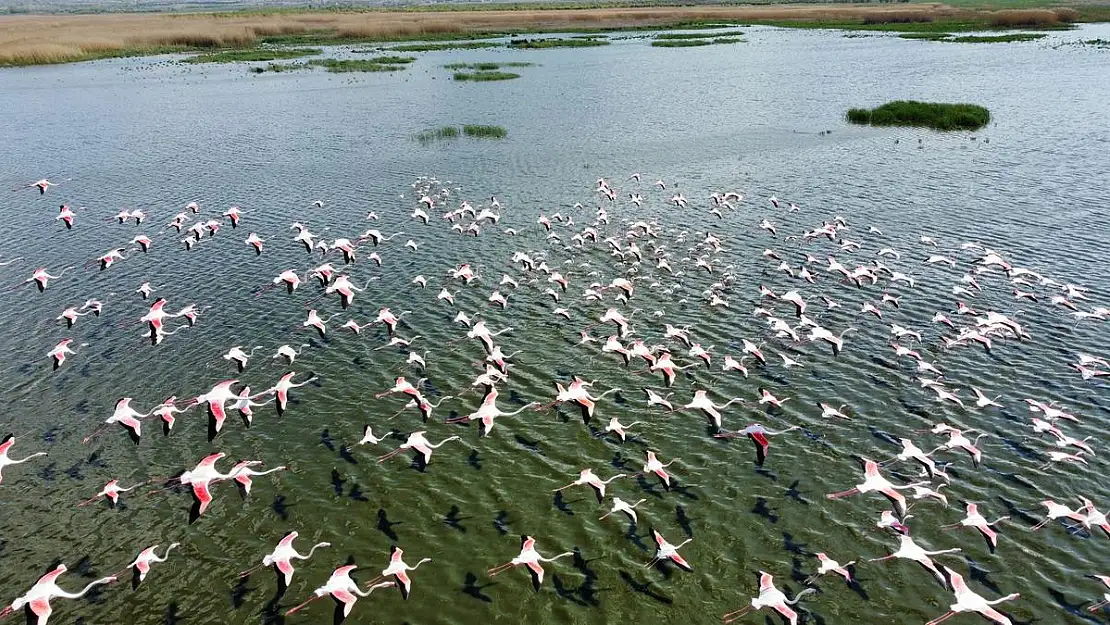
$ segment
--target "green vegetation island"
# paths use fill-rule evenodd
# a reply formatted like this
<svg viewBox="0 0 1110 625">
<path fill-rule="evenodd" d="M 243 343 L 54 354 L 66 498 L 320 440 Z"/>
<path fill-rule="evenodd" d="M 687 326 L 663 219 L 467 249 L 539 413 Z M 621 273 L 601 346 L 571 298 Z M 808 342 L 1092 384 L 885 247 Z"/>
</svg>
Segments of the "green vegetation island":
<svg viewBox="0 0 1110 625">
<path fill-rule="evenodd" d="M 873 109 L 855 108 L 849 110 L 845 116 L 850 123 L 878 126 L 908 126 L 925 127 L 943 131 L 966 130 L 977 130 L 987 125 L 990 121 L 990 112 L 980 105 L 937 103 L 903 100 L 886 103 Z"/>
</svg>

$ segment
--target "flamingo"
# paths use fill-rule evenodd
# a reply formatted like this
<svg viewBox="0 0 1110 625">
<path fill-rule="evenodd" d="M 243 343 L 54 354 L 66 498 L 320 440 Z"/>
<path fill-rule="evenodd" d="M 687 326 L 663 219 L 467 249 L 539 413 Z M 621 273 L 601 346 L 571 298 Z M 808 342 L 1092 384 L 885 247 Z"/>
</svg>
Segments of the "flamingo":
<svg viewBox="0 0 1110 625">
<path fill-rule="evenodd" d="M 279 347 L 276 354 L 271 358 L 275 359 L 280 358 L 285 358 L 288 364 L 292 364 L 308 344 L 301 344 L 297 350 L 288 345 L 283 345 Z"/>
<path fill-rule="evenodd" d="M 851 561 L 841 566 L 837 561 L 830 558 L 823 552 L 819 552 L 815 554 L 820 562 L 819 568 L 815 574 L 805 581 L 806 584 L 819 577 L 830 572 L 834 572 L 842 576 L 849 585 L 853 582 L 851 575 L 847 568 L 855 563 L 855 561 Z"/>
<path fill-rule="evenodd" d="M 225 406 L 226 402 L 239 399 L 239 396 L 229 388 L 239 380 L 226 380 L 219 383 L 206 393 L 198 396 L 191 401 L 189 406 L 207 403 L 209 414 L 215 423 L 215 431 L 219 433 L 226 418 L 226 411 Z"/>
<path fill-rule="evenodd" d="M 65 362 L 67 355 L 75 355 L 76 353 L 68 346 L 73 342 L 73 338 L 68 338 L 61 341 L 46 355 L 54 361 L 52 367 L 54 371 L 58 370 Z M 82 346 L 87 345 L 82 343 Z"/>
<path fill-rule="evenodd" d="M 653 529 L 652 532 L 653 538 L 657 545 L 657 550 L 655 556 L 645 567 L 649 567 L 663 560 L 670 560 L 686 571 L 692 571 L 692 567 L 689 564 L 677 551 L 679 548 L 692 541 L 692 537 L 677 545 L 673 545 L 666 540 L 658 531 Z"/>
<path fill-rule="evenodd" d="M 167 548 L 164 554 L 160 558 L 156 553 L 156 549 L 160 546 L 156 544 L 141 551 L 133 562 L 129 564 L 127 568 L 133 568 L 138 576 L 138 581 L 141 583 L 149 572 L 152 563 L 161 563 L 167 560 L 171 550 L 181 545 L 175 542 L 170 544 Z"/>
<path fill-rule="evenodd" d="M 634 525 L 638 522 L 637 514 L 635 508 L 647 499 L 641 499 L 633 504 L 629 504 L 618 497 L 613 497 L 613 506 L 611 510 L 599 518 L 600 521 L 617 512 L 622 512 L 629 517 Z"/>
<path fill-rule="evenodd" d="M 542 584 L 544 576 L 544 570 L 541 563 L 546 562 L 552 562 L 567 556 L 573 556 L 575 552 L 565 552 L 549 558 L 543 558 L 535 548 L 535 539 L 531 536 L 521 535 L 521 552 L 509 562 L 505 564 L 489 569 L 487 574 L 491 577 L 516 566 L 523 565 L 529 568 L 534 578 L 536 587 Z"/>
<path fill-rule="evenodd" d="M 178 479 L 182 485 L 191 485 L 195 496 L 199 504 L 198 516 L 202 514 L 213 499 L 209 489 L 212 482 L 230 478 L 231 474 L 221 474 L 215 467 L 216 462 L 227 455 L 221 452 L 217 452 L 209 455 L 202 459 L 194 469 L 183 472 Z"/>
<path fill-rule="evenodd" d="M 390 581 L 370 586 L 366 592 L 361 591 L 357 584 L 351 579 L 350 574 L 358 566 L 354 565 L 345 565 L 334 570 L 331 576 L 324 586 L 317 588 L 314 592 L 314 596 L 301 604 L 287 611 L 286 616 L 290 615 L 302 609 L 310 603 L 329 594 L 344 606 L 342 612 L 344 617 L 348 617 L 358 597 L 368 597 L 375 589 L 393 586 L 394 582 Z"/>
<path fill-rule="evenodd" d="M 297 383 L 292 382 L 292 378 L 296 375 L 296 371 L 290 371 L 282 376 L 275 385 L 263 391 L 255 397 L 273 393 L 277 400 L 278 412 L 283 414 L 287 407 L 288 399 L 288 393 L 291 389 L 304 386 L 318 379 L 316 375 L 312 375 L 307 379 L 301 382 Z"/>
<path fill-rule="evenodd" d="M 47 455 L 46 452 L 37 452 L 30 455 L 19 460 L 14 460 L 9 457 L 9 452 L 16 442 L 14 434 L 8 434 L 0 444 L 0 484 L 3 480 L 2 470 L 6 466 L 15 465 L 24 463 L 33 458 Z"/>
<path fill-rule="evenodd" d="M 117 479 L 112 479 L 93 497 L 85 501 L 78 504 L 79 507 L 91 504 L 101 497 L 105 497 L 111 502 L 111 506 L 114 507 L 118 504 L 119 493 L 133 490 L 143 484 L 141 483 L 131 487 L 120 487 Z"/>
<path fill-rule="evenodd" d="M 683 406 L 684 409 L 699 409 L 710 419 L 718 429 L 721 428 L 722 416 L 719 410 L 723 410 L 733 403 L 738 403 L 743 402 L 743 398 L 735 398 L 731 399 L 719 406 L 715 405 L 707 396 L 707 391 L 699 389 L 695 391 L 694 396 L 688 405 Z"/>
<path fill-rule="evenodd" d="M 91 439 L 98 435 L 107 425 L 114 423 L 119 423 L 131 431 L 136 439 L 141 438 L 141 422 L 138 420 L 144 418 L 151 416 L 151 412 L 144 414 L 136 411 L 129 405 L 133 398 L 127 397 L 123 397 L 117 401 L 113 413 L 97 431 L 85 438 L 82 442 L 86 443 Z"/>
<path fill-rule="evenodd" d="M 1013 593 L 992 601 L 987 600 L 971 590 L 966 584 L 962 576 L 945 566 L 944 569 L 947 573 L 957 602 L 949 606 L 950 611 L 930 621 L 925 625 L 936 625 L 961 612 L 977 612 L 986 618 L 1000 625 L 1011 625 L 1010 619 L 992 607 L 1002 602 L 1019 599 L 1020 593 Z"/>
<path fill-rule="evenodd" d="M 680 459 L 678 457 L 665 464 L 661 463 L 653 451 L 646 451 L 646 460 L 642 470 L 642 474 L 653 473 L 663 481 L 665 487 L 669 488 L 670 484 L 670 474 L 664 469 Z"/>
<path fill-rule="evenodd" d="M 559 492 L 570 487 L 582 485 L 588 485 L 593 488 L 597 497 L 599 503 L 604 499 L 606 487 L 609 483 L 619 478 L 626 477 L 626 474 L 618 474 L 606 480 L 601 480 L 589 467 L 581 470 L 578 478 L 569 484 L 556 489 L 552 492 Z"/>
<path fill-rule="evenodd" d="M 783 593 L 774 586 L 772 574 L 760 571 L 759 590 L 758 596 L 752 599 L 750 605 L 739 610 L 724 615 L 722 621 L 726 624 L 731 623 L 743 617 L 751 610 L 760 610 L 769 606 L 787 619 L 790 625 L 797 625 L 798 614 L 788 606 L 796 604 L 802 596 L 816 591 L 815 589 L 809 588 L 802 590 L 791 600 Z"/>
<path fill-rule="evenodd" d="M 393 576 L 402 593 L 403 598 L 407 600 L 410 594 L 411 588 L 411 580 L 407 572 L 416 570 L 421 565 L 427 562 L 431 562 L 432 558 L 423 558 L 411 567 L 402 560 L 403 552 L 401 548 L 394 545 L 391 549 L 390 562 L 387 568 L 382 570 L 381 576 L 373 581 L 375 582 L 386 577 Z"/>
<path fill-rule="evenodd" d="M 907 533 L 899 536 L 900 544 L 899 549 L 887 556 L 868 560 L 871 562 L 875 562 L 898 558 L 916 561 L 935 575 L 942 586 L 946 586 L 946 581 L 944 576 L 937 568 L 930 556 L 961 552 L 961 548 L 955 548 L 933 551 L 927 551 L 915 543 Z"/>
<path fill-rule="evenodd" d="M 33 587 L 22 596 L 15 599 L 9 607 L 0 612 L 0 620 L 28 605 L 37 619 L 37 625 L 47 625 L 48 620 L 52 613 L 51 599 L 56 598 L 78 599 L 84 596 L 94 587 L 115 582 L 116 577 L 108 577 L 95 580 L 91 582 L 82 590 L 76 593 L 70 593 L 63 590 L 56 583 L 57 578 L 68 570 L 64 564 L 59 564 L 55 569 L 39 578 Z"/>
<path fill-rule="evenodd" d="M 458 436 L 451 436 L 444 439 L 437 444 L 430 443 L 424 435 L 427 431 L 417 431 L 410 434 L 407 440 L 396 449 L 378 458 L 378 463 L 381 463 L 397 454 L 410 449 L 415 449 L 423 458 L 425 464 L 429 464 L 433 451 L 450 441 L 462 439 Z"/>
<path fill-rule="evenodd" d="M 743 429 L 733 432 L 722 431 L 713 435 L 717 438 L 732 438 L 745 436 L 749 436 L 753 442 L 757 447 L 757 463 L 762 464 L 765 460 L 769 451 L 769 436 L 782 434 L 793 430 L 800 429 L 801 426 L 792 426 L 780 431 L 774 431 L 768 430 L 759 423 L 754 423 Z"/>
<path fill-rule="evenodd" d="M 879 473 L 878 464 L 863 457 L 865 480 L 852 489 L 836 493 L 826 494 L 827 499 L 835 499 L 850 495 L 871 492 L 879 492 L 892 501 L 899 512 L 899 516 L 905 516 L 906 510 L 905 497 L 897 490 L 909 488 L 911 486 L 895 486 Z"/>
<path fill-rule="evenodd" d="M 254 346 L 249 353 L 244 352 L 241 346 L 234 346 L 225 354 L 222 357 L 226 360 L 235 362 L 239 372 L 243 372 L 248 363 L 248 361 L 255 351 L 262 348 L 262 346 Z"/>
<path fill-rule="evenodd" d="M 1000 517 L 994 521 L 988 523 L 981 513 L 979 513 L 977 504 L 969 503 L 966 506 L 966 517 L 956 524 L 944 526 L 940 529 L 947 529 L 959 527 L 973 527 L 980 531 L 988 541 L 992 550 L 997 547 L 997 533 L 990 527 L 1010 517 L 1004 516 Z"/>
<path fill-rule="evenodd" d="M 242 486 L 245 493 L 249 494 L 251 490 L 253 476 L 261 476 L 284 470 L 288 467 L 282 466 L 278 466 L 269 470 L 259 471 L 255 471 L 249 467 L 260 465 L 262 461 L 252 460 L 243 460 L 234 465 L 228 474 L 229 478 L 234 480 Z"/>
<path fill-rule="evenodd" d="M 304 560 L 310 559 L 317 548 L 326 548 L 332 545 L 327 542 L 321 542 L 314 545 L 307 554 L 302 555 L 293 547 L 293 542 L 300 534 L 296 531 L 292 531 L 281 539 L 273 551 L 262 559 L 262 564 L 239 574 L 241 579 L 259 568 L 273 566 L 282 574 L 282 580 L 287 588 L 291 582 L 294 574 L 293 559 Z"/>
</svg>

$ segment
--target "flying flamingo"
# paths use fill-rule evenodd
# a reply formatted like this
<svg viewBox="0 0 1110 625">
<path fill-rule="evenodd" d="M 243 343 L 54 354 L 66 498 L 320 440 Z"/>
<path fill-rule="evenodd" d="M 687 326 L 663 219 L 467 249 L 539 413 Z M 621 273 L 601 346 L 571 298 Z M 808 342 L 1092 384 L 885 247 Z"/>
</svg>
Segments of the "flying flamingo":
<svg viewBox="0 0 1110 625">
<path fill-rule="evenodd" d="M 32 276 L 19 285 L 35 282 L 40 293 L 45 291 L 50 280 L 58 279 L 64 275 L 67 271 L 75 267 L 71 266 L 61 270 L 57 276 L 48 273 L 45 267 L 38 268 L 33 272 Z"/>
<path fill-rule="evenodd" d="M 657 546 L 657 550 L 655 556 L 645 567 L 649 567 L 664 560 L 670 560 L 683 569 L 692 572 L 692 568 L 689 564 L 677 551 L 679 548 L 692 541 L 692 538 L 686 540 L 676 546 L 668 542 L 658 531 L 653 529 L 652 534 Z"/>
<path fill-rule="evenodd" d="M 248 363 L 248 361 L 255 351 L 262 348 L 262 346 L 254 346 L 249 353 L 244 352 L 241 346 L 234 346 L 225 354 L 222 357 L 226 360 L 235 362 L 239 372 L 243 372 Z"/>
<path fill-rule="evenodd" d="M 393 393 L 401 393 L 409 395 L 420 400 L 421 396 L 418 388 L 407 381 L 403 375 L 396 378 L 394 386 L 387 390 L 380 393 L 375 394 L 375 398 L 380 398 Z M 424 382 L 427 378 L 423 378 L 417 382 L 418 386 Z"/>
<path fill-rule="evenodd" d="M 455 440 L 461 440 L 459 436 L 451 436 L 444 439 L 437 444 L 432 444 L 426 439 L 424 435 L 426 431 L 417 431 L 410 434 L 407 440 L 396 449 L 378 458 L 378 463 L 381 463 L 397 454 L 410 449 L 415 449 L 423 458 L 425 464 L 429 463 L 434 449 L 437 449 L 447 442 Z"/>
<path fill-rule="evenodd" d="M 302 382 L 296 383 L 292 382 L 292 378 L 296 375 L 296 371 L 290 371 L 282 376 L 276 384 L 255 396 L 257 397 L 271 393 L 275 393 L 279 413 L 284 413 L 287 407 L 289 390 L 306 385 L 316 380 L 318 376 L 312 375 L 307 379 Z"/>
<path fill-rule="evenodd" d="M 544 576 L 544 570 L 541 563 L 546 562 L 552 562 L 567 556 L 573 556 L 575 552 L 565 552 L 549 558 L 543 558 L 535 548 L 535 539 L 531 536 L 521 535 L 521 552 L 509 562 L 490 569 L 487 574 L 491 577 L 516 566 L 523 565 L 529 567 L 537 588 L 542 584 Z"/>
<path fill-rule="evenodd" d="M 47 625 L 52 609 L 49 602 L 54 598 L 78 599 L 82 597 L 90 591 L 93 587 L 111 583 L 116 581 L 116 577 L 107 577 L 92 581 L 81 591 L 77 593 L 68 593 L 61 589 L 56 583 L 57 578 L 68 570 L 64 564 L 59 564 L 54 570 L 40 577 L 33 587 L 24 595 L 14 600 L 9 607 L 0 612 L 0 619 L 4 618 L 28 605 L 37 618 L 37 625 Z"/>
<path fill-rule="evenodd" d="M 1068 518 L 1081 523 L 1085 521 L 1086 517 L 1077 510 L 1073 511 L 1067 507 L 1050 500 L 1045 500 L 1040 503 L 1048 510 L 1046 518 L 1031 529 L 1035 531 L 1052 521 L 1061 518 Z"/>
<path fill-rule="evenodd" d="M 263 402 L 253 402 L 249 386 L 245 386 L 240 391 L 239 395 L 235 398 L 234 403 L 230 408 L 239 411 L 240 415 L 246 419 L 248 427 L 253 423 L 253 407 L 261 407 L 269 404 L 276 400 L 276 397 Z"/>
<path fill-rule="evenodd" d="M 74 221 L 75 215 L 68 205 L 62 204 L 60 207 L 59 213 L 56 219 L 63 221 L 67 229 L 67 230 L 72 229 Z"/>
<path fill-rule="evenodd" d="M 687 405 L 683 406 L 684 409 L 700 409 L 707 417 L 711 419 L 715 426 L 720 430 L 722 422 L 722 416 L 719 411 L 734 403 L 744 402 L 742 398 L 734 398 L 719 406 L 715 405 L 707 396 L 707 391 L 703 390 L 696 390 L 692 399 Z"/>
<path fill-rule="evenodd" d="M 219 383 L 206 393 L 198 396 L 189 403 L 188 407 L 204 403 L 208 403 L 208 411 L 215 424 L 215 432 L 220 431 L 226 418 L 226 402 L 240 398 L 230 387 L 239 380 L 226 380 Z"/>
<path fill-rule="evenodd" d="M 19 460 L 13 460 L 7 455 L 15 443 L 15 436 L 9 433 L 0 444 L 0 484 L 3 479 L 2 471 L 5 466 L 21 464 L 35 457 L 48 455 L 45 452 L 37 452 Z"/>
<path fill-rule="evenodd" d="M 935 575 L 942 585 L 946 587 L 946 581 L 944 576 L 937 568 L 930 556 L 961 552 L 961 548 L 956 548 L 933 551 L 927 551 L 915 543 L 909 535 L 904 534 L 899 536 L 900 544 L 898 550 L 886 556 L 869 560 L 869 562 L 876 562 L 896 558 L 906 559 L 916 561 Z"/>
<path fill-rule="evenodd" d="M 380 577 L 372 581 L 371 584 L 388 577 L 393 576 L 401 591 L 403 598 L 407 600 L 411 590 L 411 579 L 406 572 L 415 570 L 422 564 L 433 560 L 425 557 L 412 566 L 407 565 L 402 559 L 403 553 L 402 549 L 394 545 L 391 549 L 390 562 L 387 568 L 382 570 Z"/>
<path fill-rule="evenodd" d="M 242 486 L 246 494 L 250 493 L 252 485 L 252 476 L 261 476 L 280 471 L 284 470 L 288 467 L 282 466 L 278 466 L 269 470 L 259 471 L 255 471 L 249 467 L 261 465 L 262 461 L 252 460 L 243 460 L 234 465 L 228 474 L 229 478 L 234 480 Z"/>
<path fill-rule="evenodd" d="M 971 503 L 966 504 L 966 517 L 958 523 L 950 525 L 942 526 L 941 529 L 948 529 L 960 527 L 975 527 L 988 540 L 992 551 L 997 547 L 997 533 L 990 527 L 1010 517 L 1004 516 L 1000 517 L 994 521 L 988 523 L 984 517 L 978 511 L 977 504 Z"/>
<path fill-rule="evenodd" d="M 791 600 L 787 599 L 786 595 L 775 587 L 773 581 L 773 576 L 760 570 L 759 591 L 758 597 L 752 598 L 750 605 L 738 610 L 724 615 L 722 621 L 726 624 L 731 623 L 743 617 L 751 610 L 760 610 L 769 606 L 787 619 L 790 625 L 797 625 L 798 614 L 788 606 L 796 604 L 802 596 L 817 591 L 811 588 L 803 589 Z"/>
<path fill-rule="evenodd" d="M 370 586 L 366 592 L 361 591 L 357 584 L 351 579 L 350 574 L 357 566 L 353 565 L 346 565 L 335 569 L 326 584 L 314 591 L 314 596 L 301 604 L 287 611 L 286 616 L 290 615 L 302 609 L 310 603 L 329 594 L 337 601 L 343 605 L 343 616 L 348 617 L 358 597 L 367 597 L 377 588 L 393 586 L 394 582 L 386 582 Z"/>
<path fill-rule="evenodd" d="M 815 579 L 830 572 L 834 572 L 842 576 L 849 585 L 853 582 L 851 575 L 847 568 L 855 563 L 855 561 L 851 561 L 841 566 L 837 561 L 830 558 L 823 552 L 819 552 L 815 554 L 820 562 L 819 568 L 816 573 L 804 582 L 808 584 Z"/>
<path fill-rule="evenodd" d="M 292 531 L 280 540 L 275 549 L 269 554 L 264 557 L 261 564 L 239 574 L 240 579 L 245 577 L 259 568 L 273 566 L 283 575 L 282 580 L 287 588 L 293 578 L 294 570 L 292 559 L 305 560 L 309 559 L 317 548 L 324 548 L 332 546 L 327 542 L 320 542 L 313 546 L 307 554 L 303 555 L 296 551 L 292 543 L 299 535 L 297 531 Z"/>
<path fill-rule="evenodd" d="M 245 241 L 246 244 L 253 246 L 256 251 L 256 256 L 262 254 L 263 241 L 256 233 L 252 232 L 248 236 L 248 237 Z"/>
<path fill-rule="evenodd" d="M 540 402 L 532 402 L 511 413 L 507 413 L 500 410 L 496 405 L 496 401 L 498 394 L 495 388 L 491 387 L 477 411 L 465 416 L 447 420 L 446 423 L 453 423 L 457 422 L 479 420 L 482 427 L 481 436 L 488 436 L 494 426 L 494 419 L 498 417 L 507 416 L 514 416 L 527 409 L 537 405 Z"/>
<path fill-rule="evenodd" d="M 73 338 L 67 338 L 59 342 L 47 355 L 54 361 L 52 367 L 56 372 L 64 363 L 68 354 L 77 355 L 69 346 L 73 342 Z M 88 344 L 82 344 L 83 347 Z"/>
<path fill-rule="evenodd" d="M 288 364 L 292 364 L 308 344 L 301 344 L 297 350 L 288 345 L 283 345 L 279 347 L 276 354 L 272 357 L 273 359 L 280 358 L 285 358 Z"/>
<path fill-rule="evenodd" d="M 101 497 L 105 497 L 110 501 L 112 508 L 118 504 L 119 493 L 133 490 L 143 484 L 142 482 L 134 486 L 125 488 L 118 485 L 118 480 L 112 479 L 93 497 L 78 504 L 79 507 L 88 505 L 94 502 Z"/>
<path fill-rule="evenodd" d="M 879 492 L 891 500 L 899 511 L 899 515 L 904 517 L 906 512 L 906 505 L 904 496 L 897 490 L 909 488 L 911 486 L 895 486 L 879 473 L 878 464 L 863 457 L 865 480 L 852 489 L 836 493 L 826 494 L 827 499 L 835 499 L 851 495 L 872 492 Z"/>
<path fill-rule="evenodd" d="M 661 479 L 665 487 L 670 488 L 670 474 L 664 469 L 680 459 L 676 458 L 669 462 L 665 464 L 661 463 L 653 451 L 646 451 L 646 460 L 642 470 L 642 474 L 653 473 Z"/>
<path fill-rule="evenodd" d="M 626 474 L 618 474 L 606 480 L 601 480 L 589 467 L 581 470 L 578 478 L 569 484 L 556 489 L 552 492 L 559 492 L 565 489 L 581 485 L 588 485 L 593 488 L 597 497 L 599 504 L 603 501 L 605 493 L 606 487 L 610 482 L 622 477 L 626 477 Z"/>
<path fill-rule="evenodd" d="M 629 504 L 618 497 L 613 497 L 613 506 L 611 510 L 599 518 L 599 521 L 617 512 L 622 512 L 630 518 L 633 524 L 638 522 L 637 514 L 634 509 L 647 499 L 641 499 L 633 504 Z"/>
<path fill-rule="evenodd" d="M 141 423 L 139 419 L 148 417 L 153 413 L 149 412 L 145 414 L 136 411 L 129 405 L 133 398 L 127 397 L 123 397 L 117 401 L 113 413 L 98 430 L 81 441 L 87 443 L 101 433 L 108 424 L 119 423 L 129 429 L 136 439 L 141 438 Z"/>
<path fill-rule="evenodd" d="M 156 550 L 160 545 L 154 545 L 143 550 L 139 553 L 137 557 L 127 568 L 133 568 L 138 576 L 138 582 L 143 582 L 151 567 L 151 563 L 161 563 L 167 560 L 171 550 L 179 546 L 179 543 L 171 543 L 167 548 L 163 556 L 157 557 Z"/>
<path fill-rule="evenodd" d="M 231 474 L 221 474 L 215 467 L 215 463 L 226 455 L 220 451 L 207 456 L 200 461 L 193 470 L 188 470 L 182 473 L 178 479 L 182 485 L 191 485 L 195 496 L 199 504 L 198 516 L 202 514 L 213 499 L 209 489 L 212 482 L 231 478 Z"/>
<path fill-rule="evenodd" d="M 325 319 L 320 318 L 316 309 L 309 309 L 306 320 L 301 325 L 306 328 L 311 326 L 316 328 L 320 334 L 322 339 L 326 333 L 326 324 L 336 317 L 341 315 L 341 313 L 334 314 Z"/>
<path fill-rule="evenodd" d="M 1000 625 L 1011 625 L 1010 619 L 996 610 L 992 606 L 1005 601 L 1015 600 L 1020 597 L 1020 593 L 1013 593 L 992 601 L 988 601 L 968 588 L 962 576 L 948 567 L 944 567 L 951 582 L 953 592 L 957 602 L 949 606 L 950 611 L 930 621 L 925 625 L 936 625 L 961 612 L 978 612 L 984 617 Z"/>
<path fill-rule="evenodd" d="M 720 438 L 732 438 L 746 436 L 750 437 L 757 448 L 757 464 L 762 465 L 766 458 L 769 452 L 769 443 L 768 436 L 782 434 L 793 430 L 800 429 L 801 426 L 792 426 L 780 431 L 767 430 L 762 424 L 754 423 L 741 430 L 731 432 L 725 431 L 715 433 L 713 437 Z"/>
<path fill-rule="evenodd" d="M 609 423 L 601 434 L 607 434 L 611 432 L 616 433 L 620 438 L 622 442 L 626 442 L 626 430 L 636 425 L 645 423 L 646 422 L 634 421 L 626 426 L 620 423 L 617 417 L 612 417 Z"/>
<path fill-rule="evenodd" d="M 1095 612 L 1110 604 L 1110 593 L 1104 593 L 1103 600 L 1092 605 L 1087 608 L 1089 612 Z M 1096 579 L 1103 583 L 1103 585 L 1110 589 L 1110 576 L 1100 575 L 1090 575 L 1089 577 Z"/>
</svg>

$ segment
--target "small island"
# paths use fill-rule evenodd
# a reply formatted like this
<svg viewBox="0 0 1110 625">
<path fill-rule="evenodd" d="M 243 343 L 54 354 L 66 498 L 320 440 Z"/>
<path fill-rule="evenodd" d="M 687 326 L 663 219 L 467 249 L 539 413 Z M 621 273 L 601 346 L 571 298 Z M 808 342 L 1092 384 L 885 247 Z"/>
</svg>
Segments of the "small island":
<svg viewBox="0 0 1110 625">
<path fill-rule="evenodd" d="M 987 125 L 990 120 L 990 113 L 985 107 L 971 104 L 958 104 L 936 103 L 903 100 L 890 102 L 873 109 L 854 108 L 849 110 L 846 115 L 848 121 L 857 124 L 866 124 L 878 126 L 911 126 L 926 127 L 941 131 L 962 130 L 977 130 Z"/>
</svg>

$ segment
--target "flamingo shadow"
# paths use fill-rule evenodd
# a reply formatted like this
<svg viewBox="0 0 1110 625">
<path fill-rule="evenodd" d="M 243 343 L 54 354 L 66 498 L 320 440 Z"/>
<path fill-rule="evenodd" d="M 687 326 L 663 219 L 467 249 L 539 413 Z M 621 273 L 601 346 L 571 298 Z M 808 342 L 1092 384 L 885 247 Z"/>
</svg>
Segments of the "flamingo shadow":
<svg viewBox="0 0 1110 625">
<path fill-rule="evenodd" d="M 482 589 L 496 584 L 492 582 L 482 585 L 477 584 L 478 578 L 474 573 L 467 572 L 462 592 L 478 600 L 488 603 L 492 603 L 492 598 L 482 593 Z"/>
</svg>

